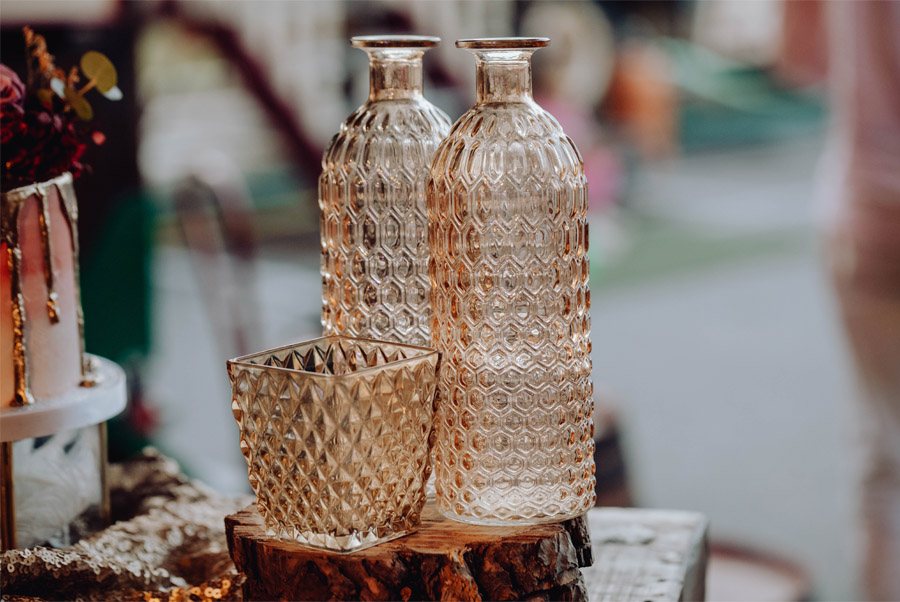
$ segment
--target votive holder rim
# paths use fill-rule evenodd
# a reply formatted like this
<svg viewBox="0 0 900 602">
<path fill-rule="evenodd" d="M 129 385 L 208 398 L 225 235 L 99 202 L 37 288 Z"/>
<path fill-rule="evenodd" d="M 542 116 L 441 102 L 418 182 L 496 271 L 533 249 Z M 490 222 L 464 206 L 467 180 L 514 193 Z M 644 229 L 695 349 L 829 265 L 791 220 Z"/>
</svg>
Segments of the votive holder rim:
<svg viewBox="0 0 900 602">
<path fill-rule="evenodd" d="M 227 360 L 227 366 L 238 366 L 249 369 L 272 370 L 310 377 L 333 379 L 351 378 L 357 375 L 367 373 L 372 371 L 388 369 L 404 363 L 425 360 L 435 355 L 440 360 L 440 352 L 433 348 L 405 343 L 362 337 L 354 337 L 342 335 L 328 335 L 267 349 Z M 391 361 L 381 365 L 365 367 L 343 374 L 332 374 L 265 365 L 249 361 L 250 359 L 272 354 L 297 347 L 318 344 L 323 341 L 341 341 L 354 341 L 399 347 L 416 350 L 423 352 L 413 356 Z"/>
</svg>

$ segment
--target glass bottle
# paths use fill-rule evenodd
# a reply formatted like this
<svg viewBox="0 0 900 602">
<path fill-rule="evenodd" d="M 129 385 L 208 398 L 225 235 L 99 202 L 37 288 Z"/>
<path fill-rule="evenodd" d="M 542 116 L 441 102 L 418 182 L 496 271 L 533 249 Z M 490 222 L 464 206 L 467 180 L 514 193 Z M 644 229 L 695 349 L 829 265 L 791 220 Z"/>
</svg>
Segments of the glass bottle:
<svg viewBox="0 0 900 602">
<path fill-rule="evenodd" d="M 452 519 L 481 524 L 533 523 L 555 521 L 581 514 L 594 504 L 593 422 L 586 210 L 586 180 L 580 155 L 555 118 L 535 103 L 531 90 L 531 54 L 550 42 L 546 38 L 462 39 L 456 45 L 474 52 L 477 66 L 477 101 L 455 124 L 434 155 L 427 185 L 433 309 L 432 342 L 443 355 L 435 453 L 437 498 L 440 511 Z"/>
<path fill-rule="evenodd" d="M 339 334 L 423 345 L 430 343 L 430 313 L 425 179 L 432 154 L 449 129 L 449 117 L 422 97 L 422 58 L 425 51 L 439 42 L 439 38 L 418 36 L 362 36 L 352 38 L 352 45 L 368 53 L 370 64 L 370 92 L 367 101 L 347 118 L 325 152 L 319 184 L 319 203 L 321 211 L 321 271 L 323 282 L 322 324 L 326 335 Z"/>
</svg>

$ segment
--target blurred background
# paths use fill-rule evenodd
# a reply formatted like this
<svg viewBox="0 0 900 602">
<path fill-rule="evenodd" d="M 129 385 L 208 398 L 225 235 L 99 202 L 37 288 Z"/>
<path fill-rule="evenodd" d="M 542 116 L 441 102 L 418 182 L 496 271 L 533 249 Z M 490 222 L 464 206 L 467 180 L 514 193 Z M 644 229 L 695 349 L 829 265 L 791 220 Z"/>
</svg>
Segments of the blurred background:
<svg viewBox="0 0 900 602">
<path fill-rule="evenodd" d="M 821 77 L 821 47 L 811 37 L 790 37 L 782 2 L 619 2 L 409 1 L 261 2 L 68 0 L 63 2 L 3 0 L 2 61 L 20 73 L 24 68 L 20 28 L 27 23 L 46 36 L 59 65 L 72 65 L 86 49 L 101 50 L 117 65 L 125 101 L 97 108 L 97 123 L 108 139 L 88 157 L 94 171 L 78 181 L 88 350 L 127 365 L 132 389 L 131 407 L 112 432 L 112 453 L 120 458 L 149 443 L 178 459 L 188 473 L 223 491 L 246 491 L 246 467 L 239 453 L 224 360 L 242 353 L 319 334 L 320 291 L 316 186 L 322 152 L 343 119 L 367 97 L 366 55 L 349 47 L 350 35 L 378 33 L 416 33 L 442 36 L 444 43 L 426 56 L 426 96 L 455 119 L 474 101 L 474 63 L 469 53 L 453 48 L 459 36 L 547 35 L 553 44 L 535 56 L 535 96 L 560 121 L 582 151 L 590 184 L 594 372 L 602 446 L 598 473 L 601 502 L 703 511 L 711 520 L 714 550 L 710 599 L 853 599 L 856 595 L 854 381 L 821 253 L 814 182 L 827 118 Z"/>
</svg>

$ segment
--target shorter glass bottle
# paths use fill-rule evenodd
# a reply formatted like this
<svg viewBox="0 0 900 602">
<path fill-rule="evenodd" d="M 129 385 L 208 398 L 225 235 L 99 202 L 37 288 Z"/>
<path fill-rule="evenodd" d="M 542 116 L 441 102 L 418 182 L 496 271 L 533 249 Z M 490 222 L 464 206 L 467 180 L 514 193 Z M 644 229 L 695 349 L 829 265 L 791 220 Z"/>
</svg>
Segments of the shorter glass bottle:
<svg viewBox="0 0 900 602">
<path fill-rule="evenodd" d="M 354 36 L 352 44 L 368 53 L 370 64 L 370 92 L 367 101 L 348 117 L 324 154 L 319 185 L 319 203 L 321 211 L 321 271 L 323 283 L 322 324 L 326 335 L 338 334 L 422 345 L 430 344 L 430 289 L 424 180 L 434 150 L 450 129 L 449 117 L 423 97 L 422 59 L 425 51 L 439 42 L 439 38 L 419 36 Z"/>
</svg>

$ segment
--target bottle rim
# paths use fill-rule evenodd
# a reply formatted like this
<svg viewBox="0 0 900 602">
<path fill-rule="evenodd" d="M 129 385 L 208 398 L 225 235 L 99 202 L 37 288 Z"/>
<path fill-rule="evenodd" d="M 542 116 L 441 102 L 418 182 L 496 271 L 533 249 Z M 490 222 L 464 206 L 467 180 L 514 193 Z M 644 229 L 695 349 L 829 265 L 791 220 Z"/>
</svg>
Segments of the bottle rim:
<svg viewBox="0 0 900 602">
<path fill-rule="evenodd" d="M 550 39 L 546 37 L 494 37 L 492 38 L 472 38 L 458 39 L 456 42 L 456 47 L 470 49 L 480 49 L 513 50 L 519 49 L 542 48 L 550 45 Z"/>
<path fill-rule="evenodd" d="M 440 37 L 432 36 L 410 35 L 364 35 L 362 36 L 355 36 L 351 38 L 352 45 L 357 48 L 428 48 L 436 46 L 440 41 Z"/>
</svg>

